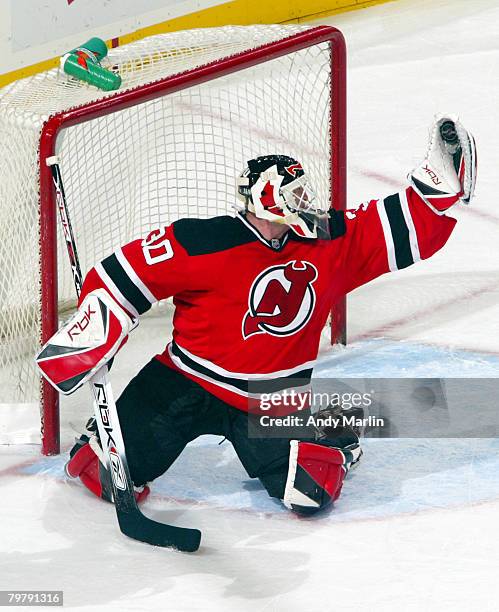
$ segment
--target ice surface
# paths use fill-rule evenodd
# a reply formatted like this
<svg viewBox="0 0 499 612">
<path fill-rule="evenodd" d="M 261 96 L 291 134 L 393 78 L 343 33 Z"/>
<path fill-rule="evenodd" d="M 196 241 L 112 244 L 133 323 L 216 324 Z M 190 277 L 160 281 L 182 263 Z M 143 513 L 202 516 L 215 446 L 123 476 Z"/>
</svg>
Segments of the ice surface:
<svg viewBox="0 0 499 612">
<path fill-rule="evenodd" d="M 497 610 L 499 553 L 499 444 L 497 439 L 366 439 L 363 462 L 350 475 L 333 512 L 307 521 L 291 516 L 244 473 L 229 443 L 208 435 L 190 445 L 168 473 L 156 482 L 144 511 L 160 520 L 203 529 L 203 545 L 193 556 L 153 548 L 124 538 L 118 531 L 112 507 L 100 502 L 62 474 L 63 457 L 41 458 L 37 445 L 0 446 L 0 478 L 2 497 L 0 508 L 0 589 L 65 589 L 65 605 L 73 610 L 264 611 L 388 611 Z M 358 290 L 349 299 L 349 348 L 331 351 L 323 347 L 317 375 L 341 377 L 497 377 L 499 370 L 499 212 L 496 204 L 498 121 L 499 8 L 496 1 L 402 0 L 328 19 L 345 32 L 349 53 L 349 201 L 353 203 L 395 191 L 425 152 L 427 131 L 435 112 L 456 112 L 476 136 L 480 161 L 476 199 L 471 208 L 457 210 L 458 228 L 441 254 L 408 270 L 388 276 Z M 112 374 L 117 393 L 138 368 L 162 347 L 161 327 L 167 335 L 170 323 L 161 312 L 153 312 L 117 359 Z M 83 391 L 63 404 L 63 445 L 66 450 L 90 411 L 88 397 Z"/>
</svg>

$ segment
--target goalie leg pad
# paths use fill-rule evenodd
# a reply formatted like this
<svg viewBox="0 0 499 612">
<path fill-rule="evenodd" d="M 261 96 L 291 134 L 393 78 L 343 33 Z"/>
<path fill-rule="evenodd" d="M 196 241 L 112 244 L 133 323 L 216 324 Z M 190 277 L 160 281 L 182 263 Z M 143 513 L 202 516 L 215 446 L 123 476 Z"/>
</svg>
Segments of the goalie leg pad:
<svg viewBox="0 0 499 612">
<path fill-rule="evenodd" d="M 76 449 L 67 464 L 65 469 L 68 476 L 72 478 L 79 478 L 86 488 L 98 497 L 104 499 L 105 501 L 112 502 L 112 487 L 108 471 L 104 467 L 91 447 L 89 443 L 85 443 Z"/>
<path fill-rule="evenodd" d="M 74 392 L 86 382 L 105 364 L 110 360 L 126 341 L 128 334 L 136 324 L 130 317 L 111 297 L 104 289 L 97 289 L 87 295 L 75 313 L 44 346 L 36 358 L 36 362 L 43 376 L 61 393 L 66 395 Z"/>
<path fill-rule="evenodd" d="M 348 450 L 346 454 L 338 448 L 331 447 L 327 443 L 290 440 L 290 449 L 288 475 L 283 500 L 284 505 L 298 514 L 309 515 L 327 507 L 339 497 L 344 479 L 351 461 Z"/>
<path fill-rule="evenodd" d="M 76 442 L 70 453 L 70 458 L 65 467 L 66 474 L 71 478 L 79 478 L 83 485 L 96 496 L 108 502 L 113 502 L 113 496 L 111 478 L 109 473 L 103 462 L 103 454 L 96 434 L 92 432 L 90 436 L 83 434 Z M 146 485 L 141 487 L 135 488 L 135 495 L 137 503 L 144 501 L 150 493 L 150 488 Z M 95 427 L 95 422 L 92 418 L 89 422 L 89 432 Z"/>
</svg>

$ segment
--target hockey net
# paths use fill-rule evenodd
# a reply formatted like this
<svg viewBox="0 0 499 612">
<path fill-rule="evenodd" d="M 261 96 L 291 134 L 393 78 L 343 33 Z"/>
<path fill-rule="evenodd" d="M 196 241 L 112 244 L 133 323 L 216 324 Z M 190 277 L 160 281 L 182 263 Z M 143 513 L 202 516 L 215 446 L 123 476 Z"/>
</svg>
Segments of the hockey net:
<svg viewBox="0 0 499 612">
<path fill-rule="evenodd" d="M 321 199 L 344 208 L 345 180 L 345 53 L 342 35 L 332 27 L 276 26 L 224 27 L 157 35 L 110 51 L 104 65 L 122 75 L 122 87 L 116 92 L 102 92 L 54 69 L 14 83 L 0 91 L 0 368 L 0 410 L 14 411 L 21 405 L 41 405 L 43 453 L 58 453 L 58 398 L 54 391 L 39 379 L 32 359 L 41 342 L 49 338 L 75 303 L 74 288 L 56 216 L 53 190 L 45 158 L 58 154 L 83 273 L 118 246 L 144 234 L 148 229 L 184 216 L 206 217 L 229 213 L 235 201 L 235 180 L 249 158 L 268 153 L 282 153 L 300 159 Z M 343 309 L 338 307 L 333 337 L 341 339 L 344 329 Z"/>
</svg>

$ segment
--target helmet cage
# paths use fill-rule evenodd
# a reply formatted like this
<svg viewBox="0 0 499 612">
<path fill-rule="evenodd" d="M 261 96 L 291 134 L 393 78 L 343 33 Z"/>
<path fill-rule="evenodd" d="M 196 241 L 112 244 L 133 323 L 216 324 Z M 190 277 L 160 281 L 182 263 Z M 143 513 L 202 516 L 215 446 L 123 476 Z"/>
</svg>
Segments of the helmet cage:
<svg viewBox="0 0 499 612">
<path fill-rule="evenodd" d="M 280 191 L 285 203 L 289 209 L 295 212 L 321 213 L 325 212 L 317 207 L 317 196 L 307 176 L 304 174 L 290 182 L 281 186 Z"/>
<path fill-rule="evenodd" d="M 330 238 L 328 211 L 319 208 L 316 194 L 302 168 L 300 164 L 291 158 L 286 158 L 282 156 L 281 160 L 286 160 L 284 164 L 280 160 L 280 167 L 276 163 L 260 171 L 247 167 L 238 178 L 237 185 L 237 195 L 245 204 L 246 209 L 253 213 L 258 217 L 276 223 L 288 225 L 297 235 L 308 238 Z M 275 158 L 259 158 L 255 161 L 268 159 L 274 161 Z M 294 174 L 295 178 L 289 179 Z"/>
</svg>

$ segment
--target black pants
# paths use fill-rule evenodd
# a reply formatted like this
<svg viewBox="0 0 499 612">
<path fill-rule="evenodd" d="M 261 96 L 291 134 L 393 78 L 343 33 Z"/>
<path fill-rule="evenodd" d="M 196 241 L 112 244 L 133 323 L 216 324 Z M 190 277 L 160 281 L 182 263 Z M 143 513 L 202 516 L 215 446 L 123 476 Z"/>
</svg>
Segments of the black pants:
<svg viewBox="0 0 499 612">
<path fill-rule="evenodd" d="M 117 407 L 121 425 L 132 479 L 137 486 L 153 480 L 165 472 L 173 463 L 188 443 L 203 434 L 213 434 L 226 437 L 233 445 L 236 453 L 249 476 L 260 480 L 271 496 L 282 500 L 287 477 L 289 454 L 289 438 L 253 438 L 248 435 L 248 414 L 234 408 L 211 395 L 196 383 L 167 367 L 153 358 L 129 384 L 117 401 Z"/>
</svg>

